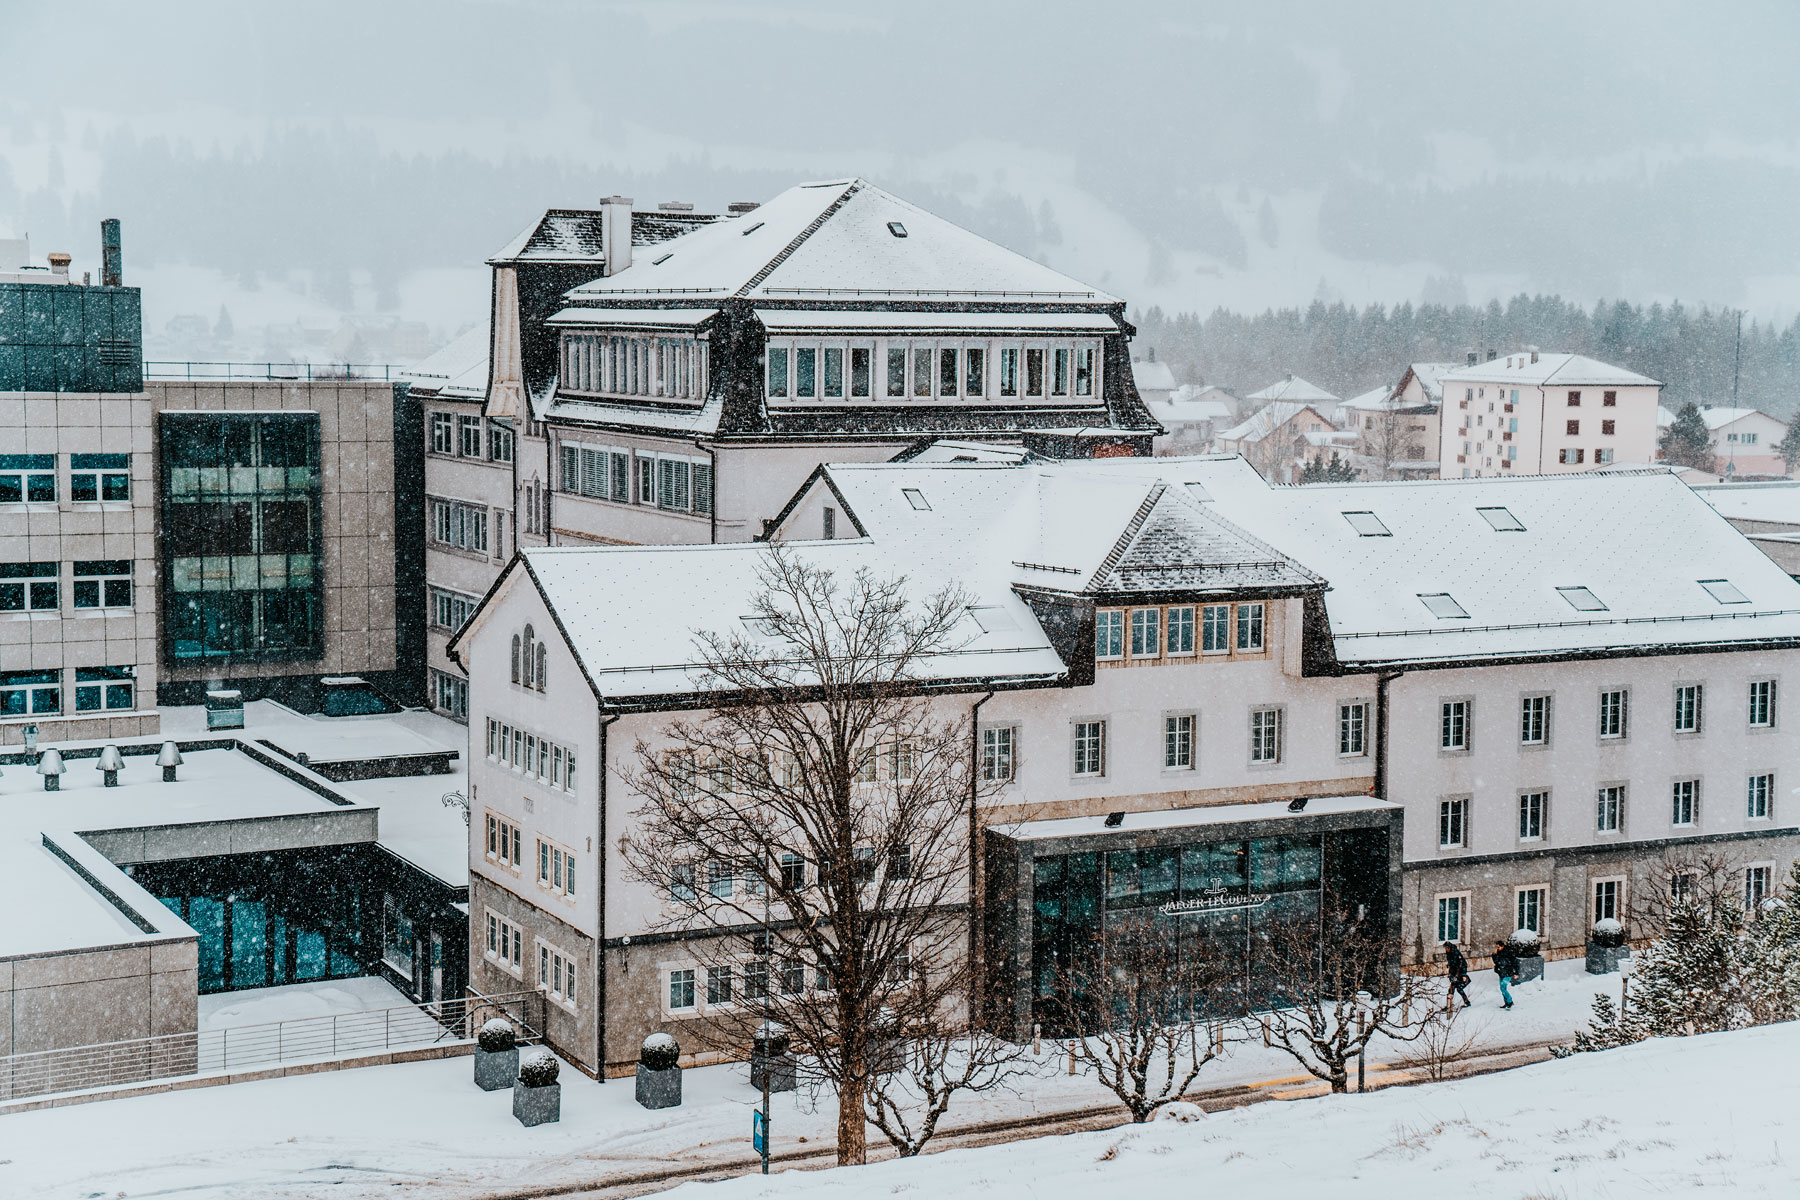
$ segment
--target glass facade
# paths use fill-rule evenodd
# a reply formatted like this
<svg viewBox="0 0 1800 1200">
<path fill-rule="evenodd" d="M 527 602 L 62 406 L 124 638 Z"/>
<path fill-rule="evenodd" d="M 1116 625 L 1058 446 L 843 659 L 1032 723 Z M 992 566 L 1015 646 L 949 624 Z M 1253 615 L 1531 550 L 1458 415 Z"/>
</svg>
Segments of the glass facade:
<svg viewBox="0 0 1800 1200">
<path fill-rule="evenodd" d="M 163 480 L 162 556 L 166 653 L 174 661 L 302 659 L 322 656 L 322 612 L 319 418 L 314 413 L 164 413 L 160 416 Z"/>
<path fill-rule="evenodd" d="M 1228 1016 L 1271 1006 L 1281 999 L 1270 941 L 1311 944 L 1323 934 L 1322 907 L 1327 896 L 1368 927 L 1382 928 L 1387 913 L 1388 847 L 1386 830 L 1360 830 L 1341 833 L 1175 844 L 1149 848 L 1101 849 L 1037 857 L 1031 864 L 1031 1019 L 1058 1036 L 1083 1025 L 1095 1015 L 1084 1010 L 1086 983 L 1119 966 L 1107 963 L 1108 947 L 1158 945 L 1169 960 L 1157 969 L 1169 979 L 1169 1010 Z"/>
</svg>

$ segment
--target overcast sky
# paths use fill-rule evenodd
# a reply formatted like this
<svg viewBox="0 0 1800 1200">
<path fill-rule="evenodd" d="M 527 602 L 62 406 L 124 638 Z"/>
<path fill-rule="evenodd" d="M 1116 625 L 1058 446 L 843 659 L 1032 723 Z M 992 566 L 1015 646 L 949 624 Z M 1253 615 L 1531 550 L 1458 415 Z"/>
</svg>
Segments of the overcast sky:
<svg viewBox="0 0 1800 1200">
<path fill-rule="evenodd" d="M 238 324 L 393 313 L 446 335 L 480 317 L 487 290 L 481 261 L 549 205 L 585 205 L 610 192 L 710 206 L 767 196 L 800 179 L 858 174 L 1138 304 L 1186 309 L 1503 296 L 1522 291 L 1738 306 L 1784 322 L 1800 310 L 1800 6 L 1789 3 L 1058 3 L 389 3 L 169 3 L 0 0 L 8 84 L 0 93 L 0 237 L 30 232 L 34 256 L 66 248 L 92 268 L 100 216 L 124 218 L 129 281 L 144 285 L 148 325 L 228 304 Z"/>
</svg>

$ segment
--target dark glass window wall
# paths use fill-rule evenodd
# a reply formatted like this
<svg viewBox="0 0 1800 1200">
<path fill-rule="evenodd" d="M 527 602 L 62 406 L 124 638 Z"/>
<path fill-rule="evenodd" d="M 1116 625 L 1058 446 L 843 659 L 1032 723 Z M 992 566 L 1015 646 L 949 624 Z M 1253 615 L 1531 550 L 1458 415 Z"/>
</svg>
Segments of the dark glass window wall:
<svg viewBox="0 0 1800 1200">
<path fill-rule="evenodd" d="M 169 413 L 160 415 L 164 480 L 162 552 L 167 650 L 173 660 L 315 658 L 323 654 L 320 508 L 319 421 L 313 413 Z"/>
</svg>

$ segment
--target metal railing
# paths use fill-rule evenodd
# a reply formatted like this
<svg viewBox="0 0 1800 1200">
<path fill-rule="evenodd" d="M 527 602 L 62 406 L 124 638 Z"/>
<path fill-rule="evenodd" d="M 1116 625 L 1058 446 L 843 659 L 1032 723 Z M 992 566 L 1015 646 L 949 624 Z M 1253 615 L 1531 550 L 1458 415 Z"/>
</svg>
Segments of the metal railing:
<svg viewBox="0 0 1800 1200">
<path fill-rule="evenodd" d="M 255 380 L 295 381 L 364 380 L 393 381 L 401 378 L 408 368 L 389 364 L 172 361 L 145 361 L 144 370 L 147 378 L 198 381 Z"/>
<path fill-rule="evenodd" d="M 320 1016 L 91 1045 L 0 1056 L 0 1101 L 312 1060 L 323 1060 L 472 1039 L 484 1021 L 500 1016 L 512 1021 L 523 1043 L 541 1039 L 546 999 L 538 992 L 519 992 L 493 996 L 472 995 L 434 1003 Z"/>
</svg>

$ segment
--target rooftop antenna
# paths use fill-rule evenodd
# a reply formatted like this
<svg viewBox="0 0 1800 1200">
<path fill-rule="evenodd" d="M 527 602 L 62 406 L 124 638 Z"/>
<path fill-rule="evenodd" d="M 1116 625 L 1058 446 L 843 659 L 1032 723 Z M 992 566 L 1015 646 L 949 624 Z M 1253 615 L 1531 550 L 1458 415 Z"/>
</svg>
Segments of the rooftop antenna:
<svg viewBox="0 0 1800 1200">
<path fill-rule="evenodd" d="M 1743 310 L 1739 309 L 1737 313 L 1736 330 L 1736 342 L 1734 352 L 1733 408 L 1737 406 L 1741 368 L 1741 343 Z"/>
</svg>

